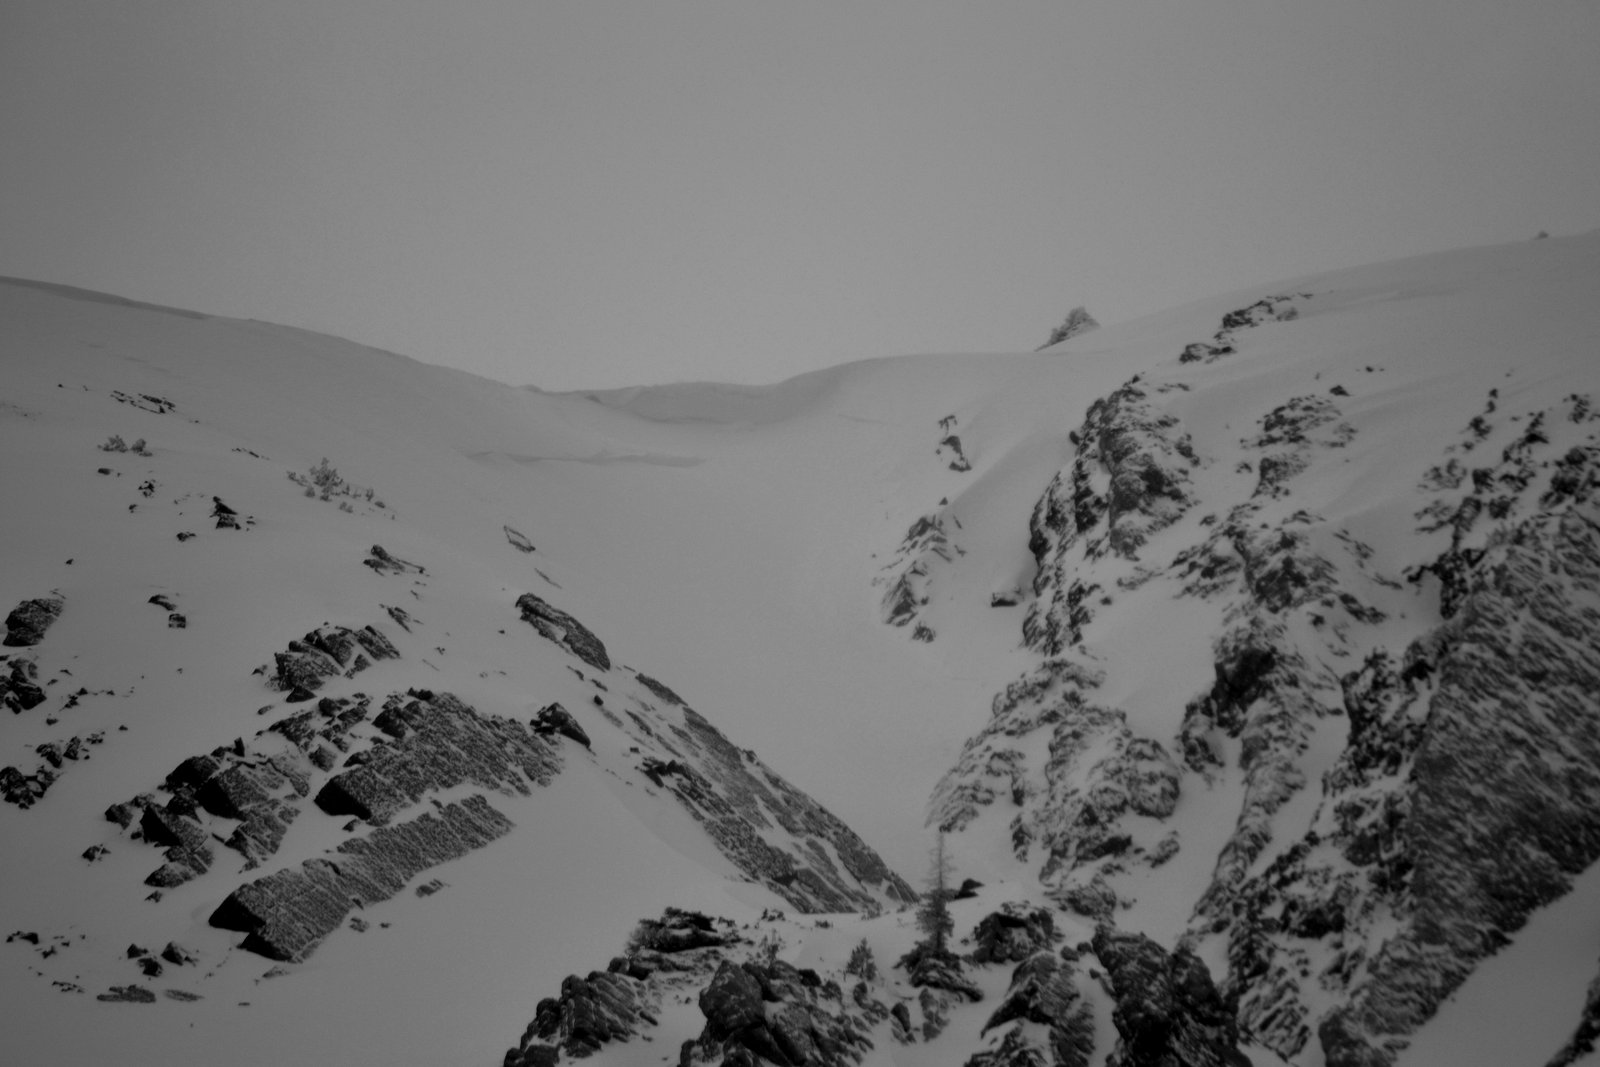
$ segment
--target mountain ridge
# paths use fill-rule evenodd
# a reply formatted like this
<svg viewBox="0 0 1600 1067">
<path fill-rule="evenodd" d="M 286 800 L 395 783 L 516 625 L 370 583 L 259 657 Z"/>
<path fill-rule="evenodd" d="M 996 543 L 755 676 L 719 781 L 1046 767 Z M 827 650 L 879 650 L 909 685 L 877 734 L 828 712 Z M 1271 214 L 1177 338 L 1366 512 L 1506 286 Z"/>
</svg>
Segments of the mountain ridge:
<svg viewBox="0 0 1600 1067">
<path fill-rule="evenodd" d="M 20 1044 L 46 1060 L 118 1053 L 139 1062 L 300 1057 L 381 1062 L 553 1062 L 582 1048 L 606 1062 L 688 1062 L 1031 1063 L 1242 1062 L 1410 1063 L 1407 1047 L 1440 1049 L 1433 1010 L 1502 957 L 1453 941 L 1441 967 L 1395 969 L 1410 944 L 1439 945 L 1403 860 L 1466 883 L 1505 875 L 1429 822 L 1441 809 L 1498 819 L 1443 771 L 1489 742 L 1445 730 L 1452 692 L 1510 686 L 1532 654 L 1497 635 L 1524 633 L 1580 694 L 1595 663 L 1591 528 L 1599 241 L 1591 236 L 1442 254 L 1269 285 L 1084 335 L 1041 355 L 904 357 L 843 366 L 768 387 L 684 385 L 573 395 L 516 389 L 300 331 L 74 298 L 68 311 L 50 287 L 6 286 L 3 407 L 7 499 L 23 502 L 0 607 L 59 595 L 60 617 L 2 665 L 19 706 L 0 738 L 31 805 L 0 804 L 0 830 L 31 865 L 2 898 L 19 927 L 0 968 L 10 1002 L 29 1006 Z M 322 800 L 323 784 L 421 754 L 426 767 L 508 729 L 560 754 L 565 770 L 525 790 L 428 771 L 403 802 L 442 816 L 481 794 L 511 827 L 394 875 L 393 890 L 321 922 L 313 949 L 271 965 L 205 921 L 254 861 L 270 876 L 379 835 L 367 800 Z M 915 947 L 907 875 L 921 870 L 929 803 L 959 872 L 986 884 L 953 905 L 963 958 L 892 964 Z M 1559 872 L 1493 919 L 1503 945 L 1588 874 L 1587 809 L 1559 806 L 1535 773 L 1498 790 L 1547 814 L 1506 824 L 1533 843 L 1545 817 L 1571 820 L 1548 845 Z M 1555 763 L 1590 744 L 1580 704 L 1554 695 L 1517 742 Z M 628 933 L 672 907 L 701 913 L 721 943 L 646 952 Z M 150 902 L 130 893 L 160 862 L 152 843 L 210 865 Z M 1585 989 L 1572 986 L 1557 1031 L 1521 1033 L 1581 1063 Z M 342 636 L 378 628 L 400 656 L 358 655 Z M 444 1002 L 461 1022 L 429 1033 L 401 1017 Z M 577 1022 L 609 1003 L 621 1013 L 599 1039 Z M 823 889 L 867 871 L 887 892 Z M 877 958 L 875 978 L 847 968 L 858 942 Z M 771 1022 L 735 1023 L 753 988 Z M 1376 846 L 1366 822 L 1400 815 Z"/>
</svg>

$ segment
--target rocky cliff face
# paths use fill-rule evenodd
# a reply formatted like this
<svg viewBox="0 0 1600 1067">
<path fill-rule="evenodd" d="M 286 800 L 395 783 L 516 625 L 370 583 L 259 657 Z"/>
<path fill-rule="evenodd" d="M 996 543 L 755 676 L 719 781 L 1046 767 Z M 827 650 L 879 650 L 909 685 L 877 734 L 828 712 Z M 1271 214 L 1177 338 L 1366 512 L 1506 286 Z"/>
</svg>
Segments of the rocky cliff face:
<svg viewBox="0 0 1600 1067">
<path fill-rule="evenodd" d="M 1181 414 L 1210 383 L 1182 366 L 1231 356 L 1237 333 L 1316 301 L 1304 295 L 1264 300 L 1227 316 L 1213 341 L 1189 348 L 1171 371 L 1130 381 L 1093 404 L 1072 437 L 1075 453 L 1045 489 L 1028 523 L 1036 573 L 1022 637 L 1041 662 L 995 697 L 990 716 L 935 793 L 932 817 L 949 832 L 977 826 L 988 808 L 1008 810 L 1012 846 L 1064 909 L 1105 922 L 1096 952 L 1116 942 L 1119 912 L 1139 904 L 1131 888 L 1190 844 L 1171 820 L 1186 797 L 1224 790 L 1237 797 L 1232 833 L 1212 857 L 1179 952 L 1224 943 L 1227 966 L 1217 998 L 1173 1009 L 1183 1026 L 1220 1027 L 1293 1060 L 1315 1041 L 1330 1066 L 1389 1064 L 1450 992 L 1597 859 L 1594 690 L 1600 676 L 1596 430 L 1589 397 L 1575 393 L 1554 409 L 1501 412 L 1496 392 L 1458 438 L 1433 442 L 1442 459 L 1423 478 L 1417 535 L 1449 543 L 1418 560 L 1397 543 L 1376 547 L 1319 515 L 1318 492 L 1359 434 L 1340 406 L 1349 389 L 1291 396 L 1262 413 L 1226 479 L 1220 453 L 1196 445 Z M 1196 677 L 1181 713 L 1152 735 L 1132 725 L 1152 720 L 1099 698 L 1117 654 L 1096 645 L 1096 622 L 1120 598 L 1165 585 L 1173 596 L 1216 606 L 1212 677 Z M 1385 644 L 1396 613 L 1426 615 L 1434 609 L 1442 621 L 1397 649 Z M 1130 1039 L 1123 1015 L 1117 1062 L 1167 1062 Z M 1510 429 L 1509 444 L 1474 465 L 1474 448 Z M 1190 1050 L 1181 1062 L 1227 1062 Z"/>
</svg>

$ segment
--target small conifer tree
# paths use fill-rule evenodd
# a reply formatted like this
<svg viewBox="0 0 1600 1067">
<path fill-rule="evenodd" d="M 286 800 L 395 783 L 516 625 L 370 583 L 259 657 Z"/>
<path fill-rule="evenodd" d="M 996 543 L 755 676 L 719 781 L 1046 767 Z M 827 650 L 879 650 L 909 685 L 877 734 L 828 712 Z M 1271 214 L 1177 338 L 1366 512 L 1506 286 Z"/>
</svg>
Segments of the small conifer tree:
<svg viewBox="0 0 1600 1067">
<path fill-rule="evenodd" d="M 951 894 L 949 887 L 951 869 L 945 846 L 944 832 L 940 830 L 931 858 L 927 889 L 917 910 L 916 921 L 925 938 L 924 942 L 930 955 L 937 957 L 947 955 L 947 940 L 955 925 L 947 904 Z"/>
</svg>

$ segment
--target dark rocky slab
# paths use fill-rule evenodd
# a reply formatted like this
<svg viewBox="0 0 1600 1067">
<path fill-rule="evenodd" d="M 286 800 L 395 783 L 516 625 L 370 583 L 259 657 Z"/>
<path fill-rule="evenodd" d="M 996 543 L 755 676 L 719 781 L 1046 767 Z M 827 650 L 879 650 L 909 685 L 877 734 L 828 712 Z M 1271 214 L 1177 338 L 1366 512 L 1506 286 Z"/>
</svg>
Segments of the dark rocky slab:
<svg viewBox="0 0 1600 1067">
<path fill-rule="evenodd" d="M 523 619 L 545 638 L 560 645 L 597 670 L 608 671 L 611 665 L 609 657 L 602 642 L 573 616 L 556 608 L 533 593 L 525 593 L 515 602 Z"/>
<path fill-rule="evenodd" d="M 272 959 L 291 961 L 305 959 L 354 909 L 390 899 L 419 873 L 479 848 L 508 833 L 514 825 L 480 796 L 473 796 L 391 827 L 378 827 L 367 836 L 344 842 L 331 854 L 247 883 L 230 894 L 210 916 L 210 925 L 247 934 L 242 947 Z"/>
</svg>

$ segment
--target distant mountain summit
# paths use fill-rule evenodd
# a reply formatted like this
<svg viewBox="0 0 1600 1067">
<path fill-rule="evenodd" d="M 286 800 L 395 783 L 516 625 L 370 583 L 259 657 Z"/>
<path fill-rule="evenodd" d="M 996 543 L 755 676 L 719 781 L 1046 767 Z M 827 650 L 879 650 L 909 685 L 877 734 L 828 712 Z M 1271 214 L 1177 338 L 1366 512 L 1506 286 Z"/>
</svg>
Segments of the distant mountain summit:
<svg viewBox="0 0 1600 1067">
<path fill-rule="evenodd" d="M 610 1064 L 1023 1067 L 1600 1063 L 1600 406 L 1600 234 L 1429 256 L 1266 285 L 1103 331 L 1085 358 L 932 356 L 853 363 L 764 388 L 695 384 L 572 395 L 517 389 L 301 331 L 149 307 L 60 287 L 0 282 L 4 524 L 0 581 L 0 839 L 6 842 L 0 981 L 13 1057 L 36 1063 Z M 1080 307 L 1045 347 L 1095 326 Z"/>
</svg>

